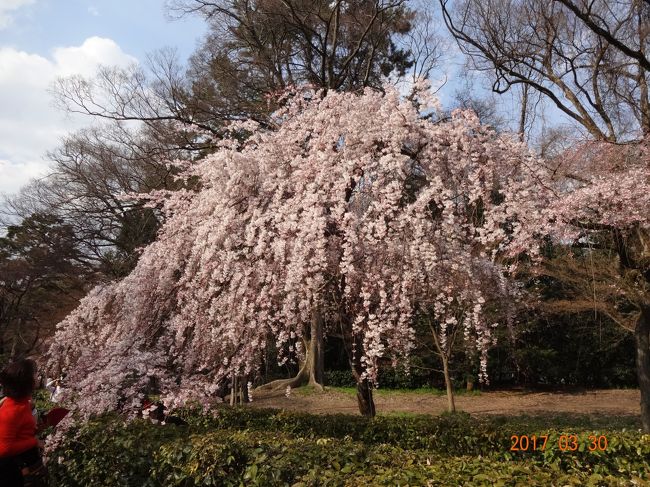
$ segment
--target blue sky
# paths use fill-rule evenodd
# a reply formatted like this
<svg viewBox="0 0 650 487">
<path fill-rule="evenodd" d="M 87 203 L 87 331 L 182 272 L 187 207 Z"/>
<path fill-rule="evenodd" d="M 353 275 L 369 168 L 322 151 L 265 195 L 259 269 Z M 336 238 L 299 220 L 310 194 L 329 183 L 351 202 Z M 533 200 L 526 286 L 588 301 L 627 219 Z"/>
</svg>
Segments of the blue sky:
<svg viewBox="0 0 650 487">
<path fill-rule="evenodd" d="M 179 53 L 186 58 L 195 48 L 198 40 L 205 32 L 205 24 L 199 17 L 189 17 L 172 21 L 166 17 L 165 0 L 0 0 L 0 19 L 9 15 L 9 23 L 5 28 L 0 30 L 0 46 L 8 46 L 29 52 L 47 56 L 54 47 L 79 46 L 86 39 L 94 36 L 112 39 L 126 52 L 142 60 L 146 53 L 164 46 L 173 46 L 179 49 Z M 15 5 L 16 9 L 9 10 L 2 5 L 10 6 Z"/>
<path fill-rule="evenodd" d="M 89 124 L 92 120 L 79 116 L 73 117 L 54 109 L 48 89 L 58 76 L 76 74 L 91 76 L 99 64 L 125 65 L 144 61 L 146 54 L 163 47 L 175 47 L 181 60 L 186 60 L 196 47 L 206 31 L 205 22 L 196 16 L 173 21 L 168 18 L 164 0 L 0 0 L 0 193 L 13 193 L 32 178 L 42 175 L 48 170 L 44 153 L 56 147 L 60 138 L 69 132 Z"/>
<path fill-rule="evenodd" d="M 100 64 L 124 66 L 133 63 L 144 63 L 147 54 L 164 47 L 176 48 L 180 59 L 185 61 L 195 49 L 207 30 L 205 22 L 197 16 L 171 20 L 162 0 L 0 0 L 0 193 L 12 194 L 33 178 L 47 173 L 48 164 L 45 153 L 56 148 L 61 138 L 72 131 L 90 125 L 93 121 L 87 117 L 66 114 L 53 107 L 53 99 L 48 90 L 57 77 L 77 74 L 91 77 Z M 439 94 L 444 107 L 453 106 L 453 95 L 458 86 L 458 72 L 463 61 L 453 42 L 449 42 L 447 61 L 432 77 L 435 85 L 447 76 L 448 82 Z M 511 94 L 498 99 L 503 115 L 513 120 L 516 116 Z M 478 96 L 486 96 L 489 90 L 478 82 L 471 89 Z"/>
</svg>

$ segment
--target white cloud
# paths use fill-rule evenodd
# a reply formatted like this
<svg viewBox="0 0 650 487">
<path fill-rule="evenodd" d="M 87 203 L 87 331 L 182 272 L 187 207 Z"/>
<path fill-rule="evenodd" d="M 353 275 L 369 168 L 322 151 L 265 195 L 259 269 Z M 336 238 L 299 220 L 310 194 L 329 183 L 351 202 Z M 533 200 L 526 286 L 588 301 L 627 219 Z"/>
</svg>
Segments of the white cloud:
<svg viewBox="0 0 650 487">
<path fill-rule="evenodd" d="M 55 48 L 53 51 L 53 57 L 54 63 L 58 68 L 57 75 L 63 75 L 80 74 L 85 76 L 89 76 L 93 74 L 99 64 L 108 65 L 117 65 L 124 66 L 137 61 L 135 58 L 123 52 L 120 48 L 113 40 L 99 37 L 92 37 L 85 40 L 81 46 L 73 47 Z"/>
<path fill-rule="evenodd" d="M 56 77 L 77 74 L 91 77 L 99 64 L 124 66 L 136 62 L 135 58 L 127 54 L 110 38 L 90 37 L 81 46 L 63 47 L 54 49 L 50 58 L 6 47 L 0 47 L 0 193 L 10 193 L 16 191 L 33 177 L 44 174 L 48 168 L 44 156 L 45 152 L 56 147 L 60 138 L 70 131 L 89 124 L 90 119 L 80 116 L 70 116 L 53 107 L 52 95 L 47 91 Z M 0 0 L 0 7 L 9 2 Z"/>
<path fill-rule="evenodd" d="M 0 174 L 2 178 L 0 186 L 9 188 L 22 186 L 30 179 L 41 177 L 44 173 L 42 164 L 38 162 L 33 162 L 13 163 L 7 160 L 0 159 Z"/>
<path fill-rule="evenodd" d="M 97 7 L 95 6 L 89 6 L 88 9 L 88 13 L 93 16 L 99 16 L 99 11 Z"/>
<path fill-rule="evenodd" d="M 13 13 L 20 8 L 32 4 L 37 0 L 0 0 L 0 30 L 10 25 L 13 21 Z"/>
</svg>

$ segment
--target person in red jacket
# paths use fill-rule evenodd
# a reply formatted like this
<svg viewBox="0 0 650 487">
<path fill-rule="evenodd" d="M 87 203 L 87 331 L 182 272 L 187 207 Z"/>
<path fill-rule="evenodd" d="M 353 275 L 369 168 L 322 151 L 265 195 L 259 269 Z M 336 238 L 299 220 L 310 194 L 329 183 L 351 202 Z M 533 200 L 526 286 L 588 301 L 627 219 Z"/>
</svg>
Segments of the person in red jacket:
<svg viewBox="0 0 650 487">
<path fill-rule="evenodd" d="M 36 363 L 26 358 L 9 364 L 0 374 L 0 382 L 5 396 L 0 405 L 0 476 L 3 486 L 16 487 L 25 485 L 24 476 L 29 471 L 31 466 L 36 465 L 40 462 L 40 457 L 36 435 L 36 422 L 32 413 L 31 396 L 35 386 L 36 376 Z"/>
</svg>

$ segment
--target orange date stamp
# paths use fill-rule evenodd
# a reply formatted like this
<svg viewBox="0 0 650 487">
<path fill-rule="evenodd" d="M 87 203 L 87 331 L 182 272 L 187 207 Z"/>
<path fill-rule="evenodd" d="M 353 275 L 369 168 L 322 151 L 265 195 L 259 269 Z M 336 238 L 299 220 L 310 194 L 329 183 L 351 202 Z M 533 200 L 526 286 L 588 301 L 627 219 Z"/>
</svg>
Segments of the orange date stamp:
<svg viewBox="0 0 650 487">
<path fill-rule="evenodd" d="M 608 441 L 606 435 L 590 435 L 585 439 L 581 439 L 578 435 L 566 434 L 558 437 L 557 442 L 553 441 L 549 443 L 549 435 L 512 435 L 510 451 L 543 451 L 547 448 L 557 447 L 560 451 L 577 451 L 580 447 L 581 443 L 586 444 L 587 451 L 606 451 L 608 446 Z"/>
</svg>

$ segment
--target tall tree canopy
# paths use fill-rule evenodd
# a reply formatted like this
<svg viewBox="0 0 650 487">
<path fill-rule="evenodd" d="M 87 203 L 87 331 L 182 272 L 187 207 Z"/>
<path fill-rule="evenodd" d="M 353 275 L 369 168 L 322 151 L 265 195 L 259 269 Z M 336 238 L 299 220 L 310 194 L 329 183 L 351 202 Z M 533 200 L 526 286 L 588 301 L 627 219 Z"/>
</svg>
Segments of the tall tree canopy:
<svg viewBox="0 0 650 487">
<path fill-rule="evenodd" d="M 138 255 L 134 250 L 152 240 L 160 215 L 142 210 L 136 202 L 117 199 L 119 194 L 174 188 L 167 161 L 177 159 L 193 160 L 215 150 L 214 141 L 223 136 L 230 121 L 252 119 L 264 124 L 275 123 L 268 117 L 276 108 L 277 94 L 289 86 L 309 84 L 318 88 L 357 90 L 369 85 L 380 89 L 382 75 L 401 74 L 417 60 L 416 73 L 426 76 L 440 57 L 438 42 L 429 19 L 406 8 L 403 0 L 386 1 L 340 2 L 249 1 L 189 2 L 175 3 L 182 12 L 195 11 L 205 16 L 211 28 L 185 68 L 171 48 L 151 54 L 143 64 L 121 68 L 102 66 L 93 77 L 70 76 L 57 80 L 53 90 L 57 101 L 64 110 L 88 115 L 104 124 L 66 136 L 59 147 L 48 154 L 52 162 L 51 173 L 23 190 L 4 204 L 10 223 L 38 211 L 59 216 L 74 229 L 88 256 L 109 276 L 123 275 L 133 267 Z"/>
<path fill-rule="evenodd" d="M 5 235 L 0 238 L 0 358 L 4 359 L 32 353 L 42 345 L 42 340 L 52 335 L 56 323 L 64 318 L 76 305 L 77 301 L 86 290 L 84 280 L 88 272 L 87 263 L 80 249 L 72 228 L 53 215 L 34 213 L 19 224 L 9 226 Z"/>
<path fill-rule="evenodd" d="M 34 213 L 51 215 L 66 225 L 72 233 L 87 268 L 112 277 L 123 276 L 131 270 L 137 258 L 137 249 L 153 240 L 158 224 L 158 217 L 152 209 L 143 208 L 141 202 L 119 198 L 126 193 L 141 193 L 163 188 L 172 189 L 177 186 L 174 181 L 172 168 L 166 162 L 181 155 L 178 149 L 173 150 L 163 141 L 142 133 L 136 134 L 115 124 L 109 127 L 82 130 L 65 138 L 58 149 L 49 154 L 53 162 L 50 172 L 46 177 L 33 181 L 17 195 L 6 199 L 0 221 L 8 216 L 10 221 L 19 218 L 27 220 Z"/>
<path fill-rule="evenodd" d="M 357 384 L 361 413 L 374 415 L 370 384 L 376 380 L 379 358 L 404 359 L 412 346 L 413 320 L 426 315 L 444 345 L 447 327 L 462 325 L 468 344 L 484 352 L 491 342 L 492 317 L 485 314 L 485 303 L 505 290 L 499 284 L 503 270 L 495 259 L 521 231 L 520 222 L 540 214 L 532 204 L 545 199 L 540 166 L 519 141 L 481 126 L 473 113 L 457 112 L 450 122 L 436 123 L 420 116 L 414 105 L 426 108 L 432 101 L 420 91 L 415 103 L 403 101 L 393 88 L 383 94 L 369 89 L 362 95 L 329 92 L 323 97 L 308 92 L 292 97 L 274 117 L 280 129 L 266 131 L 250 122 L 236 126 L 252 134 L 243 144 L 233 139 L 224 141 L 220 150 L 196 164 L 186 175 L 200 177 L 200 189 L 159 195 L 168 217 L 156 241 L 145 249 L 134 271 L 123 280 L 94 289 L 58 328 L 51 361 L 67 369 L 72 394 L 78 393 L 78 406 L 87 412 L 127 405 L 155 376 L 165 396 L 172 400 L 207 397 L 227 375 L 255 371 L 269 341 L 280 351 L 280 361 L 302 351 L 301 342 L 316 315 L 342 335 Z"/>
<path fill-rule="evenodd" d="M 270 88 L 280 89 L 305 83 L 326 89 L 352 90 L 370 86 L 381 88 L 382 78 L 392 73 L 403 75 L 413 62 L 409 51 L 399 47 L 398 37 L 412 30 L 415 12 L 409 9 L 405 0 L 364 0 L 358 1 L 336 0 L 332 1 L 318 0 L 218 0 L 214 1 L 192 0 L 175 1 L 176 11 L 200 13 L 212 23 L 212 31 L 196 61 L 205 56 L 225 75 L 237 79 L 240 86 L 263 93 Z"/>
</svg>

